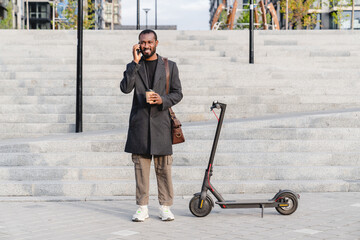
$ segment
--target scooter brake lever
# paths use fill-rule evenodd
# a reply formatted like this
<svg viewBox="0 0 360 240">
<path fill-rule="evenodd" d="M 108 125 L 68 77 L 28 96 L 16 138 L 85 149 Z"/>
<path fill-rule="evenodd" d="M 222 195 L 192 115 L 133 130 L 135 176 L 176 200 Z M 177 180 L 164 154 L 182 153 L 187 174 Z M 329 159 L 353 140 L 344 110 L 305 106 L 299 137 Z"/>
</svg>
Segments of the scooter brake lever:
<svg viewBox="0 0 360 240">
<path fill-rule="evenodd" d="M 217 103 L 219 102 L 215 100 L 210 108 L 210 112 L 211 111 L 215 108 L 220 109 L 221 108 L 219 103 Z"/>
</svg>

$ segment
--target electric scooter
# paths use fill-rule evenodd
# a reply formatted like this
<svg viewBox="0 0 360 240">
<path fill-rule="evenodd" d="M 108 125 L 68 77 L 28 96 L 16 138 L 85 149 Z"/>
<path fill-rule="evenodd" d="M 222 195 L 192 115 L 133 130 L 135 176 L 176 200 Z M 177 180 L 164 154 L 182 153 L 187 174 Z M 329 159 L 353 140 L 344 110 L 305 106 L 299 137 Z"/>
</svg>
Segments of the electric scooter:
<svg viewBox="0 0 360 240">
<path fill-rule="evenodd" d="M 217 200 L 216 204 L 218 204 L 222 209 L 233 208 L 262 208 L 261 217 L 263 217 L 264 212 L 264 208 L 270 208 L 274 207 L 281 215 L 289 215 L 295 212 L 298 206 L 298 200 L 300 195 L 290 190 L 281 190 L 271 199 L 262 199 L 240 200 L 237 201 L 233 200 L 225 200 L 212 184 L 210 180 L 212 175 L 214 159 L 220 133 L 226 109 L 226 104 L 220 103 L 215 100 L 210 108 L 210 112 L 214 109 L 221 109 L 220 116 L 218 119 L 217 127 L 211 153 L 202 186 L 201 192 L 195 193 L 193 197 L 190 201 L 189 206 L 191 213 L 197 217 L 204 217 L 209 214 L 214 206 L 214 202 L 207 192 L 210 191 Z"/>
</svg>

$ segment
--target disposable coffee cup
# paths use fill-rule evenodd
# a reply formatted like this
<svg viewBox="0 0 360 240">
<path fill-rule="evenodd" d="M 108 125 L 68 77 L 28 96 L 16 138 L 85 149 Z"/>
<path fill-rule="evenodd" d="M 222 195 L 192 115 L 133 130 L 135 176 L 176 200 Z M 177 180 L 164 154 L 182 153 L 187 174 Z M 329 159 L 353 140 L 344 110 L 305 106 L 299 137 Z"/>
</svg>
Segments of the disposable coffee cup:
<svg viewBox="0 0 360 240">
<path fill-rule="evenodd" d="M 147 89 L 149 90 L 146 90 L 146 102 L 149 103 L 149 98 L 151 95 L 152 94 L 155 92 L 151 89 Z"/>
</svg>

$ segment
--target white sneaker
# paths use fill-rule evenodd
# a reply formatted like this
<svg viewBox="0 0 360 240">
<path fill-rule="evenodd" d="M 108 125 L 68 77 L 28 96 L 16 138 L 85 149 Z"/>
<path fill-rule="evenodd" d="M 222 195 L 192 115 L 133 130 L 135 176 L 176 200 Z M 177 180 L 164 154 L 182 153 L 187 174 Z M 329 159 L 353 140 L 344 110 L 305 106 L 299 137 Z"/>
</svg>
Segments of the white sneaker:
<svg viewBox="0 0 360 240">
<path fill-rule="evenodd" d="M 162 221 L 172 221 L 174 220 L 174 216 L 172 212 L 170 211 L 170 207 L 168 206 L 162 205 L 159 207 L 160 211 L 159 217 L 160 217 Z"/>
<path fill-rule="evenodd" d="M 143 205 L 145 206 L 140 206 L 137 210 L 135 214 L 133 215 L 132 220 L 132 221 L 137 222 L 144 222 L 145 220 L 145 219 L 149 218 L 148 212 L 148 208 L 147 205 Z"/>
</svg>

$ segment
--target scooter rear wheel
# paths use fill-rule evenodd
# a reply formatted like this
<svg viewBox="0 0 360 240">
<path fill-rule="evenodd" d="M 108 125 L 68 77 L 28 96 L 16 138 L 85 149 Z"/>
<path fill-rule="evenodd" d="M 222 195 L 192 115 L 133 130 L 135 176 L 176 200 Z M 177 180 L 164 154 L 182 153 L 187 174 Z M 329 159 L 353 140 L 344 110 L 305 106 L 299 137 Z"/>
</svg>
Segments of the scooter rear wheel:
<svg viewBox="0 0 360 240">
<path fill-rule="evenodd" d="M 276 209 L 280 214 L 285 215 L 289 215 L 295 212 L 298 206 L 298 201 L 297 197 L 293 194 L 288 192 L 285 192 L 279 195 L 277 202 L 282 203 L 287 203 L 288 205 L 289 206 L 284 207 L 278 206 L 280 207 L 276 207 Z"/>
<path fill-rule="evenodd" d="M 196 195 L 191 199 L 189 204 L 189 208 L 192 214 L 197 217 L 204 217 L 208 215 L 211 211 L 213 206 L 212 201 L 212 199 L 207 195 L 205 200 L 203 203 L 202 208 L 199 208 L 200 195 Z"/>
</svg>

